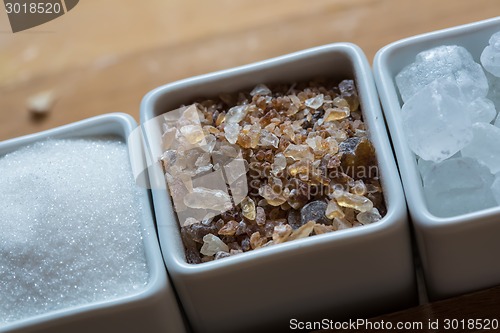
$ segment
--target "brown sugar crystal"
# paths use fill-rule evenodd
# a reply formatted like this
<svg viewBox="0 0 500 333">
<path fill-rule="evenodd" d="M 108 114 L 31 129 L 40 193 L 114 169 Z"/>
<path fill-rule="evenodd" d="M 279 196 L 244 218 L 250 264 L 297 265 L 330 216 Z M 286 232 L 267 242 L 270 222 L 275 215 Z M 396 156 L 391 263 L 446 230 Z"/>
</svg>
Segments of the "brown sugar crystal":
<svg viewBox="0 0 500 333">
<path fill-rule="evenodd" d="M 375 152 L 362 116 L 355 84 L 351 79 L 337 83 L 326 80 L 316 80 L 302 83 L 272 85 L 259 84 L 252 90 L 230 94 L 223 94 L 216 98 L 201 100 L 164 116 L 163 133 L 164 152 L 161 159 L 169 189 L 178 216 L 188 263 L 200 263 L 224 258 L 240 253 L 306 237 L 364 225 L 379 221 L 386 212 Z M 201 184 L 200 179 L 214 179 L 218 175 L 223 181 L 209 183 L 212 187 Z"/>
</svg>

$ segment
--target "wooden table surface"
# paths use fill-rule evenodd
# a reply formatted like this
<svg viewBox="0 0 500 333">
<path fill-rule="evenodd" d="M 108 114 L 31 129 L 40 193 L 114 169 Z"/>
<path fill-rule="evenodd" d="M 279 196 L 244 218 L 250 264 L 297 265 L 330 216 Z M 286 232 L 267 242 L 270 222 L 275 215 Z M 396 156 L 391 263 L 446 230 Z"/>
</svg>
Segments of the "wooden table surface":
<svg viewBox="0 0 500 333">
<path fill-rule="evenodd" d="M 358 44 L 365 52 L 370 62 L 381 47 L 399 39 L 426 32 L 494 17 L 500 14 L 500 0 L 314 0 L 310 1 L 298 0 L 145 0 L 83 0 L 70 12 L 51 22 L 24 32 L 12 34 L 5 11 L 0 12 L 0 141 L 109 112 L 125 112 L 138 119 L 140 102 L 145 93 L 159 85 L 195 75 L 240 65 L 327 43 L 348 41 Z M 51 91 L 57 99 L 47 118 L 34 119 L 27 110 L 27 99 L 44 91 Z M 404 312 L 406 316 L 435 316 L 435 308 L 427 307 Z M 482 296 L 500 302 L 498 289 Z M 456 306 L 445 303 L 448 308 Z"/>
<path fill-rule="evenodd" d="M 359 44 L 371 62 L 378 49 L 389 43 L 405 37 L 497 16 L 500 12 L 500 2 L 496 0 L 314 0 L 310 1 L 298 0 L 144 0 L 83 0 L 71 11 L 55 20 L 27 31 L 12 34 L 5 11 L 0 12 L 0 140 L 35 132 L 100 114 L 118 111 L 128 113 L 138 119 L 140 101 L 145 93 L 157 86 L 183 78 L 252 62 L 327 43 L 347 41 Z M 52 91 L 57 99 L 50 115 L 44 119 L 35 121 L 27 110 L 27 99 L 44 91 Z"/>
</svg>

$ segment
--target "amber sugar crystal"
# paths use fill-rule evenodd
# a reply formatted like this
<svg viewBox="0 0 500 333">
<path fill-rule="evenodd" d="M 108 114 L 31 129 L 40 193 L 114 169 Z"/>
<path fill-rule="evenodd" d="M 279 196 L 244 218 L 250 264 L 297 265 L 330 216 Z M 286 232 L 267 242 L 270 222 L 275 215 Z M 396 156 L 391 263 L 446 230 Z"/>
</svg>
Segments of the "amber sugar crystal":
<svg viewBox="0 0 500 333">
<path fill-rule="evenodd" d="M 386 212 L 375 152 L 363 119 L 355 83 L 351 80 L 336 82 L 327 79 L 290 84 L 270 85 L 259 84 L 253 90 L 221 95 L 216 98 L 200 100 L 185 110 L 175 129 L 164 125 L 163 146 L 167 148 L 161 158 L 170 192 L 175 202 L 177 212 L 194 209 L 216 210 L 202 218 L 189 217 L 179 221 L 188 263 L 202 263 L 269 246 L 311 236 L 378 222 Z M 224 169 L 227 184 L 244 181 L 248 193 L 236 193 L 235 187 L 228 191 L 193 186 L 192 178 L 222 170 Z M 231 160 L 239 158 L 245 168 L 223 168 L 223 164 L 231 166 Z M 170 143 L 177 138 L 181 143 L 173 149 Z M 190 117 L 199 119 L 199 126 L 190 122 Z M 202 148 L 193 149 L 193 145 L 202 144 Z"/>
</svg>

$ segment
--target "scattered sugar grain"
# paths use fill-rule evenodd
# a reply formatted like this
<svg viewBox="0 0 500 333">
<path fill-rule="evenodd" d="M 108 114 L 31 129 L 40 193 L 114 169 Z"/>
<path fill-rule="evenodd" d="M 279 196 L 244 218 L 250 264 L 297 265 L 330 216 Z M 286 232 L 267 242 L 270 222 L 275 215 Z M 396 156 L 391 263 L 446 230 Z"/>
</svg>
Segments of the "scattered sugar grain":
<svg viewBox="0 0 500 333">
<path fill-rule="evenodd" d="M 2 231 L 0 235 L 0 326 L 19 320 L 53 311 L 117 298 L 135 293 L 145 287 L 149 278 L 139 222 L 142 208 L 131 172 L 127 148 L 124 143 L 111 140 L 51 140 L 37 143 L 6 155 L 0 158 L 0 226 Z"/>
<path fill-rule="evenodd" d="M 27 100 L 27 106 L 29 111 L 36 115 L 44 115 L 50 112 L 56 99 L 54 91 L 45 91 L 32 96 Z"/>
</svg>

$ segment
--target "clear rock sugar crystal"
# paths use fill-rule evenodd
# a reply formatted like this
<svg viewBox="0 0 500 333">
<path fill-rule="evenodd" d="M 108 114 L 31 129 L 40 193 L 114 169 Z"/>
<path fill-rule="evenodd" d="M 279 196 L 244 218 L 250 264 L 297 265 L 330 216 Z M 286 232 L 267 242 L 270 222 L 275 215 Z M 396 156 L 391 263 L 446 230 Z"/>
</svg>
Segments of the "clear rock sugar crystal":
<svg viewBox="0 0 500 333">
<path fill-rule="evenodd" d="M 140 226 L 141 208 L 130 166 L 127 146 L 121 142 L 109 140 L 79 140 L 54 140 L 40 142 L 0 157 L 0 294 L 0 326 L 19 320 L 53 311 L 114 299 L 136 293 L 144 288 L 149 279 Z"/>
</svg>

